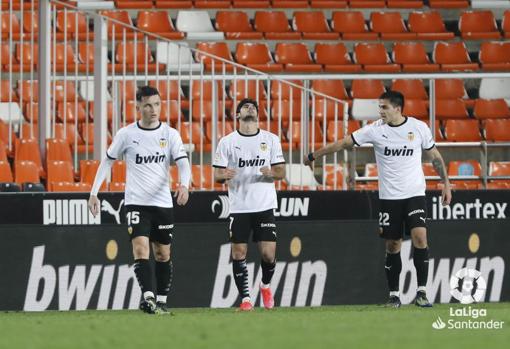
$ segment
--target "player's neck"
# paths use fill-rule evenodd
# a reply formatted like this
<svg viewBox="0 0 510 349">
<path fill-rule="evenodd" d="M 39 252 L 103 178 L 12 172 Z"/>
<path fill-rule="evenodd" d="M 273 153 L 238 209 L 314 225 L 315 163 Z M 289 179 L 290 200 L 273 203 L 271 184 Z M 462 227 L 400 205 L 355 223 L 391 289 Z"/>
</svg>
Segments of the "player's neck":
<svg viewBox="0 0 510 349">
<path fill-rule="evenodd" d="M 253 121 L 244 122 L 240 121 L 239 130 L 240 133 L 244 135 L 253 135 L 257 133 L 258 131 L 258 123 Z"/>
<path fill-rule="evenodd" d="M 389 125 L 393 126 L 397 126 L 405 122 L 406 118 L 401 114 L 400 115 L 395 117 L 396 118 L 388 122 Z"/>
<path fill-rule="evenodd" d="M 139 120 L 139 126 L 145 129 L 151 129 L 156 128 L 159 126 L 160 122 L 160 120 L 148 121 L 144 121 L 143 117 L 142 119 Z"/>
</svg>

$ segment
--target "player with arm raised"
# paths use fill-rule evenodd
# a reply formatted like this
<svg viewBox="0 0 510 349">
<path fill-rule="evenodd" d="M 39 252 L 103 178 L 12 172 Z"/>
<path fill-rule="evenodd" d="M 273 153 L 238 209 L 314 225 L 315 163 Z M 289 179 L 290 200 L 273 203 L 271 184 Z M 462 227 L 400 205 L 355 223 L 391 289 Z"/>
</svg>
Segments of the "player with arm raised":
<svg viewBox="0 0 510 349">
<path fill-rule="evenodd" d="M 125 206 L 128 228 L 135 262 L 134 270 L 143 294 L 143 299 L 139 308 L 146 313 L 167 313 L 166 302 L 172 279 L 171 245 L 174 229 L 173 204 L 169 184 L 169 167 L 171 158 L 178 167 L 180 184 L 175 193 L 177 205 L 186 205 L 189 195 L 188 188 L 191 176 L 190 165 L 178 131 L 159 120 L 161 111 L 161 100 L 158 90 L 149 86 L 139 87 L 136 95 L 137 109 L 141 114 L 141 119 L 119 130 L 100 165 L 89 197 L 89 208 L 94 216 L 100 212 L 100 203 L 97 196 L 100 187 L 110 170 L 113 161 L 123 155 L 127 165 L 125 199 Z M 155 259 L 155 270 L 157 294 L 155 298 L 152 286 L 152 271 L 149 261 L 151 244 Z"/>
<path fill-rule="evenodd" d="M 418 307 L 432 307 L 426 296 L 426 284 L 428 276 L 428 264 L 429 254 L 427 242 L 426 217 L 427 217 L 425 195 L 426 184 L 422 168 L 422 149 L 431 160 L 444 185 L 442 192 L 442 205 L 449 205 L 452 196 L 450 186 L 443 159 L 436 147 L 430 130 L 425 123 L 412 117 L 402 116 L 404 97 L 400 92 L 389 91 L 382 94 L 379 99 L 379 108 L 381 119 L 356 131 L 351 135 L 338 142 L 326 146 L 308 155 L 304 163 L 310 166 L 316 158 L 342 150 L 368 143 L 373 145 L 379 174 L 379 188 L 380 208 L 379 217 L 380 235 L 386 242 L 386 258 L 385 267 L 390 296 L 387 306 L 400 307 L 401 303 L 399 295 L 399 278 L 402 267 L 400 252 L 403 235 L 411 235 L 413 247 L 413 260 L 417 274 L 417 294 L 414 302 Z"/>
<path fill-rule="evenodd" d="M 230 205 L 230 217 L 229 232 L 232 249 L 233 269 L 233 274 L 236 285 L 241 296 L 240 311 L 248 311 L 253 309 L 248 286 L 248 273 L 246 259 L 249 238 L 253 230 L 253 241 L 257 243 L 261 256 L 262 278 L 260 290 L 265 309 L 272 309 L 275 302 L 269 285 L 275 269 L 277 231 L 273 209 L 277 208 L 277 198 L 274 181 L 285 178 L 285 163 L 279 137 L 267 131 L 259 129 L 258 122 L 258 106 L 256 101 L 249 99 L 244 99 L 239 102 L 236 110 L 239 121 L 239 129 L 224 137 L 219 142 L 213 163 L 215 181 L 219 183 L 227 183 Z"/>
</svg>

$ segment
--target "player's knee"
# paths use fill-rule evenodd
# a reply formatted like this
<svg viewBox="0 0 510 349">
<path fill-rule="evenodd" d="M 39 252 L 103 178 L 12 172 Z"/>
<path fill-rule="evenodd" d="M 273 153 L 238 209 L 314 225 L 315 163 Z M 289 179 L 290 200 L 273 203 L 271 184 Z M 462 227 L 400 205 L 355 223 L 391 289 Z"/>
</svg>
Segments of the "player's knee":
<svg viewBox="0 0 510 349">
<path fill-rule="evenodd" d="M 397 253 L 400 251 L 401 247 L 401 241 L 399 240 L 386 240 L 386 248 L 387 252 L 392 253 Z"/>
<path fill-rule="evenodd" d="M 267 263 L 271 263 L 274 262 L 275 258 L 275 252 L 270 250 L 264 250 L 263 252 L 262 250 L 261 256 L 262 260 Z"/>
<path fill-rule="evenodd" d="M 169 260 L 170 260 L 170 251 L 168 250 L 155 250 L 154 253 L 154 257 L 156 261 L 161 262 L 165 262 Z"/>
<path fill-rule="evenodd" d="M 427 247 L 427 241 L 426 237 L 417 237 L 413 239 L 413 245 L 414 247 L 422 249 Z"/>
<path fill-rule="evenodd" d="M 149 249 L 148 247 L 141 244 L 137 244 L 133 246 L 133 254 L 135 259 L 148 259 L 149 257 Z"/>
</svg>

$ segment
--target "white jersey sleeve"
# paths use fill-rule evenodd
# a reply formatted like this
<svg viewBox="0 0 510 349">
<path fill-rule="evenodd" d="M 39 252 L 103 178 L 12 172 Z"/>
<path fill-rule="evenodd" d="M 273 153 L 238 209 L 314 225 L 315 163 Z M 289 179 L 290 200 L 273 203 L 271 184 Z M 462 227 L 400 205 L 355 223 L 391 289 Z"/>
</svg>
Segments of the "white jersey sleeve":
<svg viewBox="0 0 510 349">
<path fill-rule="evenodd" d="M 373 143 L 374 138 L 373 133 L 373 124 L 369 125 L 367 125 L 353 132 L 351 135 L 353 141 L 356 145 L 360 146 L 363 144 L 369 143 Z"/>
<path fill-rule="evenodd" d="M 107 157 L 111 160 L 116 160 L 124 154 L 126 147 L 126 135 L 125 128 L 121 128 L 114 137 L 112 142 L 110 146 L 107 151 Z"/>
<path fill-rule="evenodd" d="M 170 136 L 170 147 L 169 152 L 170 150 L 170 155 L 174 161 L 174 162 L 180 159 L 188 157 L 187 156 L 187 154 L 184 148 L 181 136 L 180 135 L 175 129 L 171 129 Z"/>
<path fill-rule="evenodd" d="M 273 144 L 271 148 L 271 165 L 274 166 L 272 165 L 284 164 L 285 160 L 283 154 L 282 147 L 279 139 L 277 136 L 273 137 Z"/>
<path fill-rule="evenodd" d="M 419 121 L 418 123 L 418 127 L 420 134 L 421 132 L 422 144 L 422 149 L 428 150 L 432 149 L 435 145 L 435 143 L 430 129 L 426 123 Z"/>
<path fill-rule="evenodd" d="M 225 138 L 221 138 L 219 142 L 216 151 L 214 158 L 213 165 L 213 167 L 222 168 L 227 168 L 228 162 L 229 161 L 228 154 L 228 147 Z"/>
</svg>

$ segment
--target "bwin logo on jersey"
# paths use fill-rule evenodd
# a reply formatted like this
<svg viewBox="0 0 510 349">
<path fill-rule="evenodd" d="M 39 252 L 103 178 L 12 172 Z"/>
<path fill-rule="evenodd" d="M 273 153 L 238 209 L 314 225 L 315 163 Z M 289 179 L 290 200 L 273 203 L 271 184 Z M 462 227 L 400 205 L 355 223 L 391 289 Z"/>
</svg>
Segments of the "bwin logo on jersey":
<svg viewBox="0 0 510 349">
<path fill-rule="evenodd" d="M 211 206 L 211 210 L 214 214 L 215 212 L 215 207 L 219 205 L 221 209 L 221 211 L 218 217 L 218 218 L 223 219 L 227 218 L 229 214 L 229 200 L 227 195 L 219 195 L 217 199 L 212 202 Z"/>
<path fill-rule="evenodd" d="M 405 146 L 402 148 L 393 149 L 386 147 L 384 149 L 384 155 L 387 156 L 412 156 L 415 150 L 407 148 L 407 146 Z"/>
<path fill-rule="evenodd" d="M 142 156 L 138 154 L 136 154 L 135 161 L 136 164 L 142 164 L 157 163 L 164 162 L 166 157 L 165 154 L 159 154 L 159 152 L 155 152 L 157 154 L 153 155 Z"/>
<path fill-rule="evenodd" d="M 251 159 L 245 160 L 241 158 L 239 158 L 238 167 L 242 167 L 263 166 L 265 163 L 265 159 L 260 159 L 258 155 L 255 159 Z"/>
</svg>

